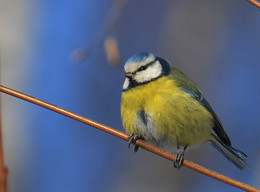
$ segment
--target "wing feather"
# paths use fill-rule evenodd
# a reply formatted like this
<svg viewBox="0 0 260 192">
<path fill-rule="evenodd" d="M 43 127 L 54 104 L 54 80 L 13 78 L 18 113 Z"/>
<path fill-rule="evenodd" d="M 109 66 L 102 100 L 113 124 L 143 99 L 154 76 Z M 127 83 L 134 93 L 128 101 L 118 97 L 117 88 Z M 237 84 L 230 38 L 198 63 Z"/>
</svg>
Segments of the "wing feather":
<svg viewBox="0 0 260 192">
<path fill-rule="evenodd" d="M 222 142 L 229 146 L 231 146 L 231 142 L 223 127 L 221 122 L 216 114 L 213 110 L 212 108 L 205 98 L 203 97 L 201 92 L 196 84 L 187 76 L 180 70 L 173 66 L 171 67 L 171 71 L 169 74 L 170 77 L 174 79 L 177 83 L 177 85 L 183 89 L 186 92 L 190 94 L 198 101 L 212 114 L 214 121 L 214 127 L 212 128 L 216 135 L 217 136 L 221 139 Z"/>
</svg>

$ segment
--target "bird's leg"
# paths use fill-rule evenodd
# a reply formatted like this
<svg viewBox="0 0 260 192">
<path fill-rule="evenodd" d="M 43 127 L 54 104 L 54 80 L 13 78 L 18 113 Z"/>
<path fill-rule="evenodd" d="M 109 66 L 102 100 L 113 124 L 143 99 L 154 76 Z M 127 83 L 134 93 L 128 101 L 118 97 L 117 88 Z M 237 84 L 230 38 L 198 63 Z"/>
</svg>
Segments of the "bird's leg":
<svg viewBox="0 0 260 192">
<path fill-rule="evenodd" d="M 174 167 L 180 169 L 182 166 L 184 157 L 184 153 L 187 147 L 188 146 L 180 146 L 178 143 L 177 146 L 177 153 L 176 155 L 173 163 Z"/>
<path fill-rule="evenodd" d="M 131 144 L 135 145 L 134 152 L 137 152 L 139 148 L 140 147 L 136 145 L 136 141 L 139 139 L 143 139 L 144 138 L 140 135 L 134 133 L 132 134 L 131 134 L 128 144 L 129 149 Z"/>
</svg>

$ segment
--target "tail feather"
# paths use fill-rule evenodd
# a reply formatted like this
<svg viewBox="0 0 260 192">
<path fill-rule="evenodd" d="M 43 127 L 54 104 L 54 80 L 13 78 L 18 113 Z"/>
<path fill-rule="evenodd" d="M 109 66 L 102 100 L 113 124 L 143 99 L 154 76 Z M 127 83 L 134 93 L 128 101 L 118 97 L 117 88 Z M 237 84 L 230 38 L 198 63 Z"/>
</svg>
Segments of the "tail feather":
<svg viewBox="0 0 260 192">
<path fill-rule="evenodd" d="M 213 146 L 219 151 L 230 161 L 237 167 L 242 170 L 243 168 L 244 170 L 247 166 L 247 161 L 246 159 L 247 155 L 243 152 L 239 150 L 227 145 L 221 141 L 218 137 L 215 136 L 216 139 L 211 141 L 210 141 Z"/>
</svg>

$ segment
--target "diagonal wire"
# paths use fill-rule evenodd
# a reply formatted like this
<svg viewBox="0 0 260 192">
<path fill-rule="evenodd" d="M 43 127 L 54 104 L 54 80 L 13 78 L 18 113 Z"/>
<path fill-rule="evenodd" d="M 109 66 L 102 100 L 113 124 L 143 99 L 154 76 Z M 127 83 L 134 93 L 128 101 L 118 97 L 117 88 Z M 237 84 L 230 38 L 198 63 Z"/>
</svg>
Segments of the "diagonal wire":
<svg viewBox="0 0 260 192">
<path fill-rule="evenodd" d="M 0 85 L 0 92 L 2 92 L 10 95 L 24 100 L 30 102 L 66 116 L 83 123 L 91 126 L 120 138 L 124 140 L 129 141 L 130 136 L 127 134 L 92 120 L 59 107 L 43 101 L 36 98 L 17 91 L 4 86 Z M 206 175 L 215 179 L 246 191 L 255 192 L 260 192 L 260 189 L 253 187 L 249 185 L 228 177 L 216 172 L 209 169 L 203 167 L 187 160 L 183 160 L 183 165 L 198 172 Z M 174 155 L 168 152 L 154 146 L 142 140 L 137 140 L 136 143 L 139 146 L 151 152 L 169 160 L 173 161 L 175 157 Z"/>
<path fill-rule="evenodd" d="M 258 8 L 260 8 L 260 2 L 259 2 L 256 0 L 247 0 L 247 1 Z"/>
</svg>

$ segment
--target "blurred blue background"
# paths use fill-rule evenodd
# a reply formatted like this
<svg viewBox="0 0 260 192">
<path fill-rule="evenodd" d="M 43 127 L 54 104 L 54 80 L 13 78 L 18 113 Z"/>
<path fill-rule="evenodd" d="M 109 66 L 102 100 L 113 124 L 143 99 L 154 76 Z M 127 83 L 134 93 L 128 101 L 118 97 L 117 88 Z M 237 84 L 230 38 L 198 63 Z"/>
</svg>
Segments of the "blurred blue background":
<svg viewBox="0 0 260 192">
<path fill-rule="evenodd" d="M 260 10 L 245 1 L 203 0 L 146 1 L 142 0 L 111 0 L 91 1 L 79 0 L 58 1 L 0 0 L 0 15 L 1 77 L 2 84 L 10 87 L 123 131 L 120 116 L 120 98 L 124 75 L 123 64 L 135 52 L 148 51 L 171 61 L 193 79 L 199 86 L 221 120 L 234 145 L 248 154 L 249 168 L 244 171 L 238 170 L 219 153 L 207 144 L 188 150 L 186 158 L 223 174 L 260 188 L 260 117 L 260 35 Z M 10 170 L 8 187 L 10 192 L 56 192 L 87 191 L 92 192 L 105 191 L 110 192 L 137 191 L 240 191 L 240 190 L 195 172 L 184 167 L 180 170 L 174 169 L 171 162 L 141 150 L 137 154 L 127 147 L 126 142 L 108 134 L 55 113 L 12 97 L 2 94 L 5 161 Z M 119 56 L 112 63 L 108 58 L 111 53 L 103 47 L 107 37 L 111 37 L 117 43 Z"/>
</svg>

